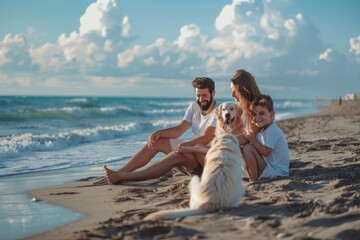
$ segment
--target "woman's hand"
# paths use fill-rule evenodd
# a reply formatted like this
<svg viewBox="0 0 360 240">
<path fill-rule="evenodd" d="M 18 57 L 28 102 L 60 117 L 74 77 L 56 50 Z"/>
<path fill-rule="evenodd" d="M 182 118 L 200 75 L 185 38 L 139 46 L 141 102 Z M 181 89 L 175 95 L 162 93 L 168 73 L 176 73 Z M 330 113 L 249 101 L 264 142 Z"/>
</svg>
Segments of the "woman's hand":
<svg viewBox="0 0 360 240">
<path fill-rule="evenodd" d="M 250 144 L 255 140 L 256 136 L 257 133 L 254 132 L 250 130 L 249 130 L 245 132 L 244 137 L 248 140 Z"/>
</svg>

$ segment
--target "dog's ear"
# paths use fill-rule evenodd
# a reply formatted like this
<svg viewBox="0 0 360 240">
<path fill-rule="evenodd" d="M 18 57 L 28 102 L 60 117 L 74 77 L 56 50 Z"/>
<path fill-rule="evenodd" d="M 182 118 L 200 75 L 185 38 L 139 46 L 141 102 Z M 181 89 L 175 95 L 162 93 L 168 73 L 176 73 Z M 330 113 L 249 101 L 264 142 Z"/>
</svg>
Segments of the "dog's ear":
<svg viewBox="0 0 360 240">
<path fill-rule="evenodd" d="M 221 111 L 222 105 L 220 105 L 215 109 L 215 113 L 218 119 L 219 118 L 221 117 Z"/>
<path fill-rule="evenodd" d="M 242 131 L 243 127 L 243 121 L 242 117 L 243 111 L 242 107 L 238 104 L 236 104 L 236 117 L 234 122 L 234 126 L 236 126 L 236 128 L 238 131 Z"/>
</svg>

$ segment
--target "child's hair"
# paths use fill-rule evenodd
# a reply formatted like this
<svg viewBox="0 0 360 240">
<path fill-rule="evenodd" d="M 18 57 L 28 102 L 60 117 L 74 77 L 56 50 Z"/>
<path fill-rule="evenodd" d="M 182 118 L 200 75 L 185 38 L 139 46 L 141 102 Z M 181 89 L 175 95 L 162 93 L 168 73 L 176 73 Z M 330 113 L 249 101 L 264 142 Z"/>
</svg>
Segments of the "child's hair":
<svg viewBox="0 0 360 240">
<path fill-rule="evenodd" d="M 271 97 L 268 95 L 260 94 L 258 97 L 253 100 L 251 104 L 250 109 L 252 111 L 254 110 L 256 106 L 259 106 L 266 107 L 270 113 L 271 112 L 274 111 L 273 101 Z"/>
</svg>

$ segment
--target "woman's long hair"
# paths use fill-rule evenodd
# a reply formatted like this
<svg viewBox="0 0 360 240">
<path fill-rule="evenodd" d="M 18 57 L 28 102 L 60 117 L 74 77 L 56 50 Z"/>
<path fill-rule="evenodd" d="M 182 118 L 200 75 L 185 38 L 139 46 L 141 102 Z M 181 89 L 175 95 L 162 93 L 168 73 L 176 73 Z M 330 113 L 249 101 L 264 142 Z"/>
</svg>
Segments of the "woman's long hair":
<svg viewBox="0 0 360 240">
<path fill-rule="evenodd" d="M 253 100 L 261 94 L 255 79 L 252 75 L 252 74 L 242 69 L 238 69 L 240 70 L 236 70 L 232 78 L 231 79 L 231 83 L 232 81 L 233 85 L 237 86 L 237 92 L 235 93 L 239 99 L 241 105 L 246 115 L 249 123 L 251 120 L 252 115 L 250 109 L 250 105 Z"/>
</svg>

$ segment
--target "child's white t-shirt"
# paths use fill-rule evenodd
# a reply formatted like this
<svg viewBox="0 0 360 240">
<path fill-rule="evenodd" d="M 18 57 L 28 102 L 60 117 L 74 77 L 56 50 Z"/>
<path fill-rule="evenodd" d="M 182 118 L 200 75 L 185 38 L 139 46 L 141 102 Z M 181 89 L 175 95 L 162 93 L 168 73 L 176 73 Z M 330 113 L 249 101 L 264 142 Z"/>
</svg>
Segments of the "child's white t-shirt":
<svg viewBox="0 0 360 240">
<path fill-rule="evenodd" d="M 272 149 L 272 152 L 267 156 L 263 156 L 267 164 L 267 165 L 259 178 L 269 178 L 279 176 L 289 176 L 289 171 L 290 157 L 287 140 L 283 132 L 277 125 L 274 121 L 268 128 L 261 132 L 257 134 L 257 140 L 263 145 Z"/>
</svg>

